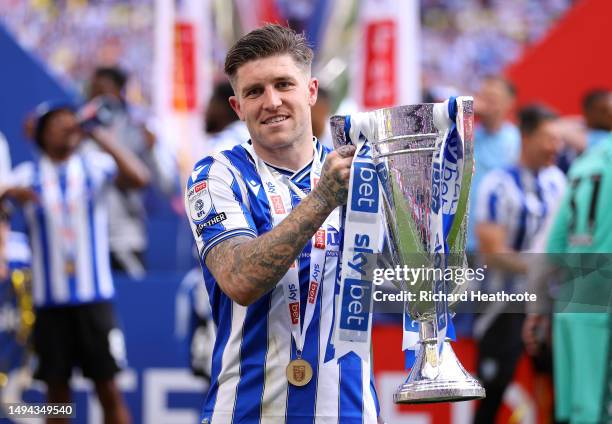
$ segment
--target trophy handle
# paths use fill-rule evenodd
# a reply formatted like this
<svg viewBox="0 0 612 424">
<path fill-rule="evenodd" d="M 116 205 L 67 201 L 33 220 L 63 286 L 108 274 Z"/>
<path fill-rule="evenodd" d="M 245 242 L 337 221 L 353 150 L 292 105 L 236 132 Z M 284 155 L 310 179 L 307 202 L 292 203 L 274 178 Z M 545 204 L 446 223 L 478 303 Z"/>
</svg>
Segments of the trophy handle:
<svg viewBox="0 0 612 424">
<path fill-rule="evenodd" d="M 401 385 L 394 394 L 394 402 L 402 404 L 467 401 L 468 400 L 481 399 L 485 397 L 485 390 L 478 381 L 465 370 L 457 358 L 447 338 L 443 344 L 441 354 L 438 354 L 437 341 L 435 334 L 435 324 L 433 320 L 419 321 L 419 341 L 420 347 L 414 364 L 405 383 Z"/>
</svg>

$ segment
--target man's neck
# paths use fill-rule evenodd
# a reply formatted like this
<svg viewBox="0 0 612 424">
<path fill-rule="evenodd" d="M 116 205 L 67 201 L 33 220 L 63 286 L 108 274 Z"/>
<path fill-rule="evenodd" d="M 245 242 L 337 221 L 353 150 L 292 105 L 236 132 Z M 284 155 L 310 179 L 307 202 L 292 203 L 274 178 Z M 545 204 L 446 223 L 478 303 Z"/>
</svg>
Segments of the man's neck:
<svg viewBox="0 0 612 424">
<path fill-rule="evenodd" d="M 313 149 L 312 136 L 308 142 L 295 143 L 286 147 L 273 150 L 263 149 L 255 143 L 253 144 L 256 154 L 267 163 L 274 166 L 291 170 L 294 172 L 301 169 L 312 160 L 314 153 Z"/>
<path fill-rule="evenodd" d="M 493 119 L 495 120 L 485 121 L 481 121 L 481 124 L 488 134 L 493 134 L 499 131 L 502 127 L 506 120 L 502 119 Z"/>
</svg>

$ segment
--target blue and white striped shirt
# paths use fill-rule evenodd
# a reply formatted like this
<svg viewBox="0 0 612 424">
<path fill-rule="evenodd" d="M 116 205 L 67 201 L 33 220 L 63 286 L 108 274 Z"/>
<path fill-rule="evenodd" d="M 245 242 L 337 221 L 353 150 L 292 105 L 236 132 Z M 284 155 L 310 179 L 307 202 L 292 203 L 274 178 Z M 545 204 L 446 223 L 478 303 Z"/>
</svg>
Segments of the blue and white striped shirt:
<svg viewBox="0 0 612 424">
<path fill-rule="evenodd" d="M 288 384 L 285 372 L 288 363 L 296 357 L 295 343 L 292 339 L 289 318 L 280 284 L 248 307 L 239 305 L 224 294 L 205 264 L 206 256 L 214 246 L 224 240 L 240 235 L 256 237 L 272 229 L 270 206 L 253 158 L 248 151 L 250 146 L 246 143 L 197 163 L 187 185 L 186 207 L 202 264 L 205 283 L 210 299 L 213 319 L 217 328 L 217 337 L 213 353 L 211 386 L 204 405 L 202 417 L 204 423 L 376 423 L 379 408 L 370 366 L 352 353 L 338 360 L 330 359 L 333 304 L 337 293 L 336 278 L 339 239 L 338 222 L 331 221 L 326 229 L 327 254 L 323 278 L 316 301 L 313 320 L 307 330 L 302 357 L 313 366 L 313 378 L 306 386 L 298 387 Z M 311 241 L 298 256 L 302 323 L 304 316 L 309 280 Z M 306 194 L 310 191 L 311 163 L 296 172 L 275 168 L 276 172 L 284 174 Z M 317 142 L 315 154 L 323 161 L 328 151 Z M 299 203 L 299 197 L 292 192 L 293 208 Z"/>
<path fill-rule="evenodd" d="M 39 307 L 75 305 L 111 299 L 114 293 L 110 267 L 108 240 L 108 226 L 106 204 L 107 189 L 114 180 L 117 165 L 110 156 L 101 152 L 91 151 L 73 155 L 63 163 L 55 163 L 43 155 L 35 162 L 25 162 L 16 167 L 12 176 L 13 185 L 30 188 L 38 195 L 38 202 L 31 202 L 25 205 L 24 209 L 32 251 L 33 293 L 34 304 Z"/>
<path fill-rule="evenodd" d="M 506 231 L 506 243 L 515 251 L 524 251 L 530 249 L 533 238 L 540 231 L 545 220 L 560 199 L 565 189 L 565 176 L 559 168 L 552 166 L 542 169 L 536 174 L 526 168 L 518 166 L 512 166 L 494 170 L 485 176 L 479 188 L 475 213 L 477 222 L 489 222 L 498 224 L 504 227 Z"/>
</svg>

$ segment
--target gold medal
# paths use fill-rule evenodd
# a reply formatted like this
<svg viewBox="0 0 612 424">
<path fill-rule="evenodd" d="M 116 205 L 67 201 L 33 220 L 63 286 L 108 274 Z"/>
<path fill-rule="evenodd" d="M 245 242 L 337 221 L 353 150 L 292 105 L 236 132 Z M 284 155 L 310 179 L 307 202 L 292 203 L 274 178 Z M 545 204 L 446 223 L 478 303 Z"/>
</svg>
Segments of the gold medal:
<svg viewBox="0 0 612 424">
<path fill-rule="evenodd" d="M 70 260 L 67 260 L 65 263 L 65 274 L 66 272 L 67 276 L 71 276 L 75 274 L 76 269 L 74 261 Z"/>
<path fill-rule="evenodd" d="M 312 378 L 313 372 L 311 365 L 306 361 L 300 358 L 291 361 L 286 368 L 286 372 L 287 378 L 290 384 L 300 387 L 308 384 Z"/>
</svg>

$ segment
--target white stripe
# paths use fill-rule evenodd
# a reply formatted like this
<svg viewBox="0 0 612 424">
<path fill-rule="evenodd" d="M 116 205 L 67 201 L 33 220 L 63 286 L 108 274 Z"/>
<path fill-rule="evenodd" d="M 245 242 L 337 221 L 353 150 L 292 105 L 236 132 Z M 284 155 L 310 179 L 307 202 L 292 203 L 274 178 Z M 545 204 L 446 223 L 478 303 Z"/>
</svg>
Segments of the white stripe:
<svg viewBox="0 0 612 424">
<path fill-rule="evenodd" d="M 55 168 L 47 158 L 43 157 L 40 162 L 41 180 L 43 185 L 42 190 L 43 216 L 47 230 L 46 234 L 47 238 L 47 256 L 50 268 L 49 283 L 51 287 L 51 295 L 54 303 L 63 303 L 68 301 L 70 295 L 65 273 L 65 264 L 63 260 L 63 252 L 61 236 L 58 232 L 60 225 L 58 221 L 59 217 L 53 212 L 53 205 L 58 204 L 61 195 L 58 176 Z"/>
<path fill-rule="evenodd" d="M 106 207 L 107 202 L 106 198 L 108 194 L 106 190 L 98 195 L 99 196 L 94 202 L 94 221 L 93 226 L 95 233 L 96 244 L 95 249 L 95 259 L 97 263 L 99 291 L 101 296 L 105 298 L 109 298 L 113 296 L 114 290 L 110 267 L 108 232 L 108 219 Z"/>
<path fill-rule="evenodd" d="M 320 325 L 319 353 L 320 357 L 318 375 L 316 405 L 316 413 L 315 424 L 336 424 L 338 421 L 340 381 L 339 380 L 339 366 L 335 358 L 326 363 L 324 361 L 328 340 L 328 336 L 332 330 L 332 316 L 336 275 L 336 270 L 338 262 L 338 257 L 329 257 L 326 264 L 323 288 L 321 295 L 322 300 L 321 311 L 322 311 Z M 330 393 L 335 394 L 330 397 Z"/>
<path fill-rule="evenodd" d="M 242 340 L 242 333 L 246 316 L 247 308 L 232 301 L 232 321 L 230 334 L 222 356 L 222 366 L 218 378 L 219 387 L 212 417 L 211 422 L 216 424 L 231 423 L 235 404 L 237 388 L 240 380 L 240 355 Z"/>
<path fill-rule="evenodd" d="M 86 187 L 83 168 L 80 159 L 74 156 L 75 172 L 79 173 L 73 178 L 78 178 L 77 193 L 68 193 L 69 196 L 74 196 L 80 198 L 80 201 L 73 202 L 75 210 L 71 211 L 72 215 L 70 218 L 73 223 L 76 235 L 76 249 L 75 253 L 76 269 L 76 290 L 77 298 L 81 301 L 87 301 L 93 299 L 95 295 L 92 262 L 91 242 L 88 224 L 88 217 L 85 199 L 87 199 Z"/>
<path fill-rule="evenodd" d="M 35 305 L 42 306 L 47 300 L 45 297 L 45 288 L 46 282 L 44 276 L 44 267 L 42 246 L 40 228 L 35 213 L 34 207 L 30 204 L 25 210 L 26 217 L 29 222 L 30 235 L 30 239 L 32 250 L 33 296 Z"/>
<path fill-rule="evenodd" d="M 284 419 L 286 414 L 288 384 L 285 370 L 290 360 L 291 338 L 284 300 L 282 285 L 278 284 L 271 294 L 271 303 L 268 315 L 268 345 L 266 356 L 264 390 L 262 396 L 262 415 L 261 424 L 275 424 Z"/>
<path fill-rule="evenodd" d="M 363 419 L 363 423 L 368 424 L 373 424 L 377 423 L 377 419 L 376 408 L 373 397 L 372 392 L 370 388 L 371 378 L 370 372 L 371 370 L 369 364 L 362 360 L 362 377 Z"/>
</svg>

